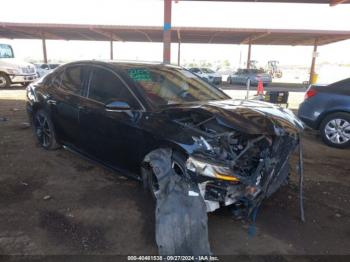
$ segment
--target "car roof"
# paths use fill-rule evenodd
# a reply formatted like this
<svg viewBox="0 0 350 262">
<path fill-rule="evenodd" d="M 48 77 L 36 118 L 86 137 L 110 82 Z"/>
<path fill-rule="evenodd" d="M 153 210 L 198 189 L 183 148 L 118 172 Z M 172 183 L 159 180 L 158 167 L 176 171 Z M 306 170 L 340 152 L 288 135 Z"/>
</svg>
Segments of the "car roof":
<svg viewBox="0 0 350 262">
<path fill-rule="evenodd" d="M 143 61 L 122 60 L 114 61 L 116 60 L 77 60 L 79 61 L 69 62 L 71 63 L 66 63 L 65 66 L 84 63 L 85 64 L 97 65 L 116 66 L 118 69 L 118 66 L 123 66 L 134 67 L 132 66 L 139 67 L 145 67 L 162 66 L 172 68 L 182 69 L 182 67 L 175 65 L 169 64 L 165 64 L 161 62 Z"/>
</svg>

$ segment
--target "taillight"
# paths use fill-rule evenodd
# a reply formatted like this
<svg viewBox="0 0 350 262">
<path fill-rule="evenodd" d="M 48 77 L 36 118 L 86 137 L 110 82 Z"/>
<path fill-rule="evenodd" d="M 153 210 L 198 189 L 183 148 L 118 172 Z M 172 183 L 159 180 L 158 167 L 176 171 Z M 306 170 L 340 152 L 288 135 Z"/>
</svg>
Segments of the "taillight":
<svg viewBox="0 0 350 262">
<path fill-rule="evenodd" d="M 311 88 L 306 91 L 304 99 L 306 100 L 316 95 L 317 93 L 317 91 L 315 89 Z"/>
</svg>

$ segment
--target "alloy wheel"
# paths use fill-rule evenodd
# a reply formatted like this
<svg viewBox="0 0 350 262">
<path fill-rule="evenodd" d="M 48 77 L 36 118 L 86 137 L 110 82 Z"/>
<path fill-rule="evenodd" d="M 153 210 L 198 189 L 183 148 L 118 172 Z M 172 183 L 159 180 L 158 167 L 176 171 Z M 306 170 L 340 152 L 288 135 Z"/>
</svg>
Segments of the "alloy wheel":
<svg viewBox="0 0 350 262">
<path fill-rule="evenodd" d="M 46 115 L 39 113 L 37 114 L 36 115 L 34 120 L 35 132 L 37 137 L 40 143 L 43 147 L 49 147 L 51 141 L 52 135 L 52 131 L 50 128 L 47 117 Z"/>
<path fill-rule="evenodd" d="M 342 144 L 347 143 L 350 139 L 350 124 L 347 120 L 338 118 L 329 121 L 325 126 L 325 135 L 328 140 L 335 144 Z"/>
</svg>

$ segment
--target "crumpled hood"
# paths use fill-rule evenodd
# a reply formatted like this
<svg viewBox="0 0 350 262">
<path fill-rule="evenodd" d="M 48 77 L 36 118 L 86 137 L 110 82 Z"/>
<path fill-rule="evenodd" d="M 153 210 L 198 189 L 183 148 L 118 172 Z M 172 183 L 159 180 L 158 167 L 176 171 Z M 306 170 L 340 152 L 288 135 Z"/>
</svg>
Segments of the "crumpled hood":
<svg viewBox="0 0 350 262">
<path fill-rule="evenodd" d="M 35 66 L 31 64 L 23 61 L 12 58 L 2 58 L 0 61 L 2 67 L 6 67 L 12 69 L 19 69 L 23 67 L 29 67 L 27 66 L 33 67 Z"/>
<path fill-rule="evenodd" d="M 192 103 L 169 106 L 168 110 L 178 110 L 185 111 L 192 110 L 209 112 L 216 116 L 219 123 L 223 125 L 248 134 L 257 134 L 280 135 L 286 132 L 290 134 L 295 134 L 303 130 L 303 124 L 289 109 L 285 109 L 266 102 L 250 100 L 241 100 L 235 99 L 233 100 L 224 100 Z"/>
</svg>

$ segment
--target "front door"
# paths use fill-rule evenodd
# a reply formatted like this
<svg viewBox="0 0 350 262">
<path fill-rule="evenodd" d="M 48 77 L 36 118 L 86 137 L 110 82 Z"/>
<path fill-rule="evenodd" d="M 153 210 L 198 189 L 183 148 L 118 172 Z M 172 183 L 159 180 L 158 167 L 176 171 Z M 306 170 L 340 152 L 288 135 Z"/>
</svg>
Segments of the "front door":
<svg viewBox="0 0 350 262">
<path fill-rule="evenodd" d="M 81 104 L 79 116 L 80 120 L 81 142 L 87 152 L 110 165 L 133 171 L 137 171 L 139 167 L 137 162 L 140 152 L 137 148 L 142 145 L 143 137 L 143 131 L 137 127 L 142 111 L 139 103 L 135 98 L 119 76 L 114 72 L 102 67 L 93 67 L 90 83 L 87 89 L 86 97 Z M 106 109 L 106 105 L 116 101 L 121 102 L 125 102 L 129 104 L 131 110 L 110 110 Z"/>
</svg>

